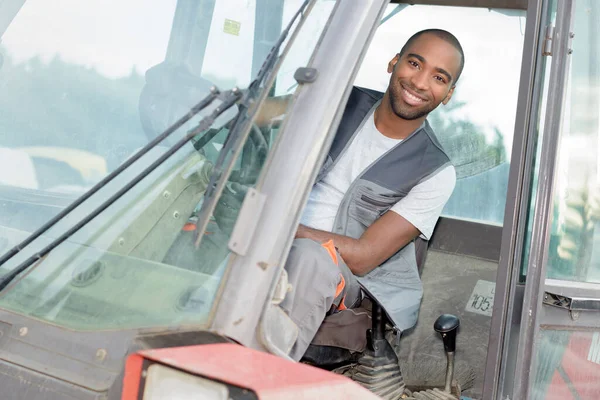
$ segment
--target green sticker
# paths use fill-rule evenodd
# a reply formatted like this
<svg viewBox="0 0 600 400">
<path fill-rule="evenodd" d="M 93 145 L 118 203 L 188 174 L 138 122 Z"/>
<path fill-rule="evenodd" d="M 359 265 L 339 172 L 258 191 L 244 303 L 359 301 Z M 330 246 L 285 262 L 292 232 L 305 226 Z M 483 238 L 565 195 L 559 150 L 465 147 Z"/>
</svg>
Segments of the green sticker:
<svg viewBox="0 0 600 400">
<path fill-rule="evenodd" d="M 239 36 L 240 29 L 241 25 L 241 23 L 233 20 L 227 19 L 225 19 L 224 26 L 224 32 L 232 35 Z"/>
</svg>

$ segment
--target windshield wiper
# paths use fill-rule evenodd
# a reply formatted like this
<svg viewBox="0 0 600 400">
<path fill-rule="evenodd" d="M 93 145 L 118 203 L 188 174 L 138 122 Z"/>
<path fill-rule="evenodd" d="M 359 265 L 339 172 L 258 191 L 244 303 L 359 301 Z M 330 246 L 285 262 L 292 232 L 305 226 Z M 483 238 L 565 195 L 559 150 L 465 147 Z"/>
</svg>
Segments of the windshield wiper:
<svg viewBox="0 0 600 400">
<path fill-rule="evenodd" d="M 15 278 L 35 262 L 41 259 L 88 223 L 111 205 L 165 161 L 180 149 L 195 136 L 211 127 L 219 116 L 236 104 L 241 97 L 241 93 L 239 89 L 235 88 L 226 92 L 221 95 L 222 103 L 209 115 L 203 118 L 194 129 L 188 131 L 184 137 L 177 142 L 151 164 L 108 199 L 87 215 L 76 224 L 41 250 L 27 259 L 9 272 L 0 278 L 0 290 L 2 290 Z M 210 100 L 204 101 L 198 104 L 204 108 L 214 100 L 217 96 L 218 90 L 215 88 L 209 96 Z M 195 111 L 201 111 L 194 108 L 186 116 Z M 184 116 L 178 123 L 185 118 Z"/>
<path fill-rule="evenodd" d="M 197 237 L 194 245 L 198 247 L 204 235 L 202 233 L 206 230 L 210 217 L 216 205 L 218 198 L 226 184 L 226 179 L 221 178 L 229 175 L 223 173 L 231 169 L 236 157 L 232 157 L 226 165 L 225 161 L 232 150 L 237 151 L 243 145 L 242 138 L 242 133 L 248 132 L 247 122 L 252 120 L 248 116 L 248 111 L 256 98 L 260 95 L 266 95 L 262 90 L 268 88 L 274 78 L 272 73 L 277 62 L 280 58 L 279 53 L 280 49 L 298 18 L 303 16 L 294 32 L 295 37 L 306 17 L 304 14 L 311 0 L 305 0 L 296 12 L 271 49 L 254 80 L 250 84 L 239 104 L 239 112 L 230 129 L 217 159 L 214 165 L 206 191 L 204 195 L 204 200 L 199 211 L 196 226 Z"/>
<path fill-rule="evenodd" d="M 200 112 L 211 104 L 219 94 L 219 90 L 215 87 L 211 87 L 211 93 L 190 109 L 188 113 L 183 116 L 161 134 L 147 144 L 112 172 L 105 177 L 67 207 L 17 245 L 0 257 L 0 267 L 31 243 L 45 233 L 68 214 L 113 180 L 114 178 L 155 147 Z"/>
</svg>

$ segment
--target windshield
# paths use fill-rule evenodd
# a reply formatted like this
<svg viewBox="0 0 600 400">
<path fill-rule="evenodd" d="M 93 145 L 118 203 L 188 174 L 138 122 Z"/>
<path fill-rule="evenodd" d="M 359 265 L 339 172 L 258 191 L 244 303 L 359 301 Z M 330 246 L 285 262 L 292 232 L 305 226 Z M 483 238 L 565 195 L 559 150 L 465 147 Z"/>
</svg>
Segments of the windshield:
<svg viewBox="0 0 600 400">
<path fill-rule="evenodd" d="M 198 103 L 215 86 L 224 91 L 237 86 L 244 90 L 257 74 L 270 49 L 304 1 L 291 0 L 268 6 L 260 1 L 161 1 L 149 7 L 145 1 L 87 1 L 63 0 L 60 4 L 29 0 L 20 8 L 13 6 L 18 11 L 2 35 L 0 135 L 0 197 L 3 203 L 0 216 L 0 252 L 6 252 L 129 158 Z M 196 223 L 206 189 L 236 113 L 235 107 L 219 117 L 208 131 L 199 134 L 99 215 L 20 276 L 0 294 L 0 307 L 73 329 L 94 330 L 205 325 L 230 257 L 228 242 L 245 191 L 256 183 L 263 165 L 276 140 L 278 131 L 274 124 L 254 126 L 241 144 L 244 150 L 232 160 L 234 168 L 222 178 L 228 182 L 205 231 L 199 234 Z M 221 103 L 217 100 L 144 156 L 0 268 L 2 276 L 57 237 L 129 183 L 131 179 L 155 161 Z M 293 77 L 296 68 L 307 66 L 335 3 L 322 0 L 309 10 L 298 33 L 267 91 L 272 96 L 290 95 L 297 89 Z"/>
</svg>

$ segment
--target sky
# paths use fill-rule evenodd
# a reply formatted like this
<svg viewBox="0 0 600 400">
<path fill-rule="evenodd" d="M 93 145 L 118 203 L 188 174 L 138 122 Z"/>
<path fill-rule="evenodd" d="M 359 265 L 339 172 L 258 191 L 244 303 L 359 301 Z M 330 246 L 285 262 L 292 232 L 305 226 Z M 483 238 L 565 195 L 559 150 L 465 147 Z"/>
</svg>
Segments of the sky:
<svg viewBox="0 0 600 400">
<path fill-rule="evenodd" d="M 1 39 L 2 45 L 17 62 L 22 62 L 36 55 L 47 61 L 58 55 L 65 61 L 94 68 L 105 76 L 116 77 L 128 75 L 135 66 L 140 73 L 163 60 L 166 52 L 176 1 L 170 0 L 153 1 L 151 7 L 145 0 L 51 0 L 27 0 Z"/>
<path fill-rule="evenodd" d="M 62 60 L 93 68 L 105 76 L 115 78 L 129 75 L 133 68 L 142 74 L 150 67 L 162 61 L 165 56 L 175 8 L 175 0 L 152 1 L 151 6 L 145 0 L 52 0 L 28 0 L 2 38 L 2 45 L 16 62 L 23 62 L 37 55 L 46 62 L 59 55 Z M 450 30 L 461 42 L 466 55 L 466 65 L 455 94 L 454 100 L 468 102 L 461 112 L 467 118 L 484 127 L 489 136 L 497 126 L 504 134 L 507 148 L 511 147 L 516 107 L 525 18 L 487 9 L 429 6 L 408 6 L 379 28 L 366 55 L 356 80 L 359 85 L 385 90 L 389 76 L 386 71 L 387 63 L 411 34 L 421 29 L 435 27 Z M 254 27 L 255 2 L 250 0 L 229 0 L 216 3 L 203 72 L 215 76 L 235 78 L 237 84 L 249 83 Z M 288 61 L 282 68 L 283 78 L 293 84 L 292 74 L 296 66 L 308 63 L 310 51 L 302 52 L 302 47 L 312 48 L 333 5 L 333 1 L 325 0 L 313 11 L 312 18 L 305 27 L 306 33 L 298 39 L 304 46 L 296 46 Z M 284 9 L 284 20 L 288 21 L 301 0 L 287 0 Z M 223 24 L 226 19 L 239 23 L 239 33 L 235 34 L 224 33 Z"/>
</svg>

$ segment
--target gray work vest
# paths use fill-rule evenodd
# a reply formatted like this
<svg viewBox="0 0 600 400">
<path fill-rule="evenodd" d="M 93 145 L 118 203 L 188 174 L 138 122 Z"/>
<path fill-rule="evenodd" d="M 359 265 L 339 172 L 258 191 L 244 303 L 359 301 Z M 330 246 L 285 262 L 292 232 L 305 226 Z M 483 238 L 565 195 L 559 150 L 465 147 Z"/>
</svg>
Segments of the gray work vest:
<svg viewBox="0 0 600 400">
<path fill-rule="evenodd" d="M 418 129 L 372 163 L 352 182 L 339 207 L 332 232 L 358 239 L 369 226 L 401 199 L 417 184 L 430 178 L 449 165 L 450 161 L 435 136 L 426 120 Z M 391 321 L 399 330 L 406 330 L 416 323 L 423 290 L 417 267 L 414 242 L 411 242 L 382 264 L 363 277 L 356 277 L 367 294 L 378 301 L 385 310 Z M 340 158 L 381 100 L 383 93 L 356 87 L 352 91 L 346 108 L 327 158 L 316 180 L 322 180 Z"/>
</svg>

